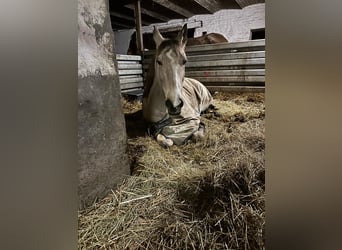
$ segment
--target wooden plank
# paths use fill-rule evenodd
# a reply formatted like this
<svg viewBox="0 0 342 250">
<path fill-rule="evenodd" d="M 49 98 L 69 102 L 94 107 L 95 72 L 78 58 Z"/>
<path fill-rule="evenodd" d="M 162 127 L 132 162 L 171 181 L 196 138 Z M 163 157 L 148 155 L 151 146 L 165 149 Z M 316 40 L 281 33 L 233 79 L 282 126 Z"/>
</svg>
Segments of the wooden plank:
<svg viewBox="0 0 342 250">
<path fill-rule="evenodd" d="M 119 60 L 121 61 L 117 61 L 118 63 L 125 64 L 141 64 L 141 61 L 128 61 L 130 60 L 123 61 Z"/>
<path fill-rule="evenodd" d="M 185 51 L 187 55 L 190 55 L 192 52 L 197 53 L 205 51 L 213 52 L 224 50 L 228 52 L 236 52 L 240 51 L 237 49 L 246 49 L 251 50 L 254 48 L 263 48 L 264 51 L 265 49 L 265 39 L 261 39 L 259 40 L 254 40 L 243 42 L 222 43 L 214 44 L 197 45 L 191 46 L 187 46 Z M 147 56 L 155 54 L 155 50 L 145 51 L 144 55 Z"/>
<path fill-rule="evenodd" d="M 201 82 L 217 82 L 221 83 L 232 82 L 265 82 L 265 76 L 251 76 L 235 75 L 237 76 L 233 76 L 215 77 L 194 77 L 192 78 L 196 79 Z"/>
<path fill-rule="evenodd" d="M 142 69 L 135 69 L 133 70 L 120 70 L 118 71 L 119 73 L 120 78 L 122 76 L 128 75 L 141 74 L 143 73 Z"/>
<path fill-rule="evenodd" d="M 138 100 L 142 101 L 143 94 L 144 92 L 143 88 L 139 87 L 141 88 L 136 88 L 124 90 L 122 91 L 123 95 L 124 96 L 129 98 L 130 99 Z"/>
<path fill-rule="evenodd" d="M 232 55 L 240 53 L 257 52 L 264 52 L 265 50 L 265 46 L 258 46 L 254 47 L 244 47 L 233 49 L 215 49 L 204 51 L 196 51 L 186 52 L 187 57 L 194 57 L 207 56 L 221 54 L 228 54 Z M 155 50 L 149 50 L 144 52 L 144 60 L 153 58 L 155 54 Z"/>
<path fill-rule="evenodd" d="M 141 89 L 143 88 L 139 87 L 137 88 L 123 89 L 120 91 L 124 94 L 128 94 L 133 91 L 143 90 Z"/>
<path fill-rule="evenodd" d="M 240 92 L 247 93 L 245 92 L 258 93 L 264 93 L 265 91 L 265 87 L 255 86 L 252 87 L 248 86 L 207 86 L 208 90 L 211 92 Z"/>
<path fill-rule="evenodd" d="M 240 59 L 226 60 L 208 61 L 188 62 L 186 65 L 187 68 L 196 67 L 208 67 L 225 66 L 229 66 L 248 65 L 265 65 L 265 58 L 257 58 L 253 59 Z"/>
<path fill-rule="evenodd" d="M 252 52 L 248 52 L 228 53 L 224 53 L 205 55 L 189 55 L 187 56 L 188 62 L 203 61 L 208 61 L 213 60 L 211 61 L 221 60 L 240 59 L 262 58 L 265 58 L 265 51 L 254 51 Z M 145 63 L 150 63 L 154 60 L 153 59 L 152 57 L 145 57 L 144 62 Z"/>
<path fill-rule="evenodd" d="M 229 66 L 225 65 L 227 66 L 208 67 L 195 67 L 187 68 L 187 66 L 185 70 L 186 72 L 195 71 L 211 71 L 216 70 L 214 71 L 229 70 L 245 70 L 260 69 L 264 69 L 265 67 L 265 65 L 233 65 Z M 143 65 L 143 69 L 144 73 L 148 71 L 149 67 L 149 65 Z"/>
<path fill-rule="evenodd" d="M 131 83 L 121 84 L 121 90 L 125 90 L 135 88 L 142 88 L 143 86 L 143 82 L 133 82 L 135 83 Z"/>
<path fill-rule="evenodd" d="M 124 69 L 132 69 L 130 70 L 137 69 L 141 69 L 142 67 L 142 65 L 137 63 L 118 63 L 118 68 L 119 70 Z"/>
<path fill-rule="evenodd" d="M 265 58 L 265 51 L 255 51 L 251 52 L 247 52 L 227 53 L 214 54 L 206 55 L 189 55 L 187 56 L 188 62 L 199 61 L 221 60 L 240 59 L 262 58 Z"/>
<path fill-rule="evenodd" d="M 135 15 L 136 33 L 137 50 L 140 55 L 144 54 L 143 53 L 144 48 L 143 44 L 142 27 L 141 11 L 140 0 L 136 0 L 135 5 L 134 13 Z"/>
<path fill-rule="evenodd" d="M 255 47 L 244 47 L 233 49 L 223 49 L 202 51 L 197 51 L 187 52 L 186 55 L 189 56 L 195 56 L 215 54 L 232 53 L 230 54 L 243 52 L 260 51 L 265 51 L 265 46 L 257 46 Z"/>
<path fill-rule="evenodd" d="M 188 47 L 191 52 L 187 52 L 188 62 L 186 65 L 186 76 L 196 79 L 204 83 L 209 89 L 240 92 L 250 91 L 263 92 L 265 88 L 265 39 L 252 41 L 226 44 L 203 45 Z M 145 54 L 144 53 L 143 70 L 146 76 L 146 70 L 151 64 L 155 51 L 150 51 Z M 192 49 L 193 47 L 200 48 L 199 50 Z"/>
<path fill-rule="evenodd" d="M 185 72 L 185 76 L 190 78 L 207 77 L 233 76 L 265 76 L 265 69 L 246 69 L 244 70 L 229 70 L 209 71 L 211 70 L 205 71 L 187 71 Z M 148 72 L 144 72 L 144 77 L 146 77 Z"/>
<path fill-rule="evenodd" d="M 120 79 L 131 78 L 141 77 L 141 75 L 139 74 L 137 75 L 120 75 L 119 77 Z"/>
<path fill-rule="evenodd" d="M 141 77 L 132 77 L 130 78 L 120 78 L 120 84 L 133 83 L 138 82 L 142 82 L 143 80 L 143 78 Z"/>
<path fill-rule="evenodd" d="M 183 8 L 178 5 L 175 4 L 169 0 L 153 0 L 153 2 L 157 3 L 162 6 L 171 10 L 185 17 L 189 18 L 194 15 L 194 14 Z"/>
<path fill-rule="evenodd" d="M 116 54 L 116 58 L 117 60 L 128 61 L 140 61 L 142 60 L 141 56 L 137 55 L 128 55 Z"/>
<path fill-rule="evenodd" d="M 248 69 L 244 70 L 220 70 L 200 71 L 187 71 L 185 72 L 186 76 L 193 77 L 204 77 L 223 76 L 264 76 L 265 74 L 265 69 Z"/>
<path fill-rule="evenodd" d="M 265 45 L 265 39 L 262 39 L 258 40 L 254 40 L 243 42 L 222 43 L 216 44 L 212 44 L 200 45 L 190 46 L 186 47 L 186 52 L 199 51 L 215 50 L 228 49 L 244 48 L 249 47 L 249 48 L 254 47 L 266 46 Z"/>
</svg>

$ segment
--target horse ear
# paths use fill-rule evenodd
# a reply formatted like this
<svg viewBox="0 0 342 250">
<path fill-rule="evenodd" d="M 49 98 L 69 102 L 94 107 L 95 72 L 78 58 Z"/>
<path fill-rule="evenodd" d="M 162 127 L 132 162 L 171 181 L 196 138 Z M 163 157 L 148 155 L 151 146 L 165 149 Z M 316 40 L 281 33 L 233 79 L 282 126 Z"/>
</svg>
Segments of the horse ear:
<svg viewBox="0 0 342 250">
<path fill-rule="evenodd" d="M 184 24 L 184 25 L 182 29 L 178 34 L 176 39 L 185 47 L 187 42 L 187 34 L 188 36 L 187 28 L 187 24 Z"/>
<path fill-rule="evenodd" d="M 160 47 L 159 46 L 162 42 L 163 41 L 165 40 L 161 34 L 160 33 L 156 26 L 154 26 L 153 34 L 153 38 L 156 44 L 156 48 Z"/>
</svg>

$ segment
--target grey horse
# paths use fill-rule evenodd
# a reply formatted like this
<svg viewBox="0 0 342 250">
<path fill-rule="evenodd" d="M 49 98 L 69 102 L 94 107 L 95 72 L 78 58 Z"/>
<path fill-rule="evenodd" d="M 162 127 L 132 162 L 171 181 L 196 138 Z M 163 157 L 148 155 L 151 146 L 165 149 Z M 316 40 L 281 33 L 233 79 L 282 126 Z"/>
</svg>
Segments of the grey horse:
<svg viewBox="0 0 342 250">
<path fill-rule="evenodd" d="M 212 105 L 213 99 L 207 88 L 201 83 L 194 79 L 185 77 L 185 66 L 187 59 L 185 52 L 185 48 L 187 41 L 187 25 L 185 24 L 175 39 L 164 39 L 156 27 L 154 27 L 153 37 L 156 44 L 156 52 L 154 60 L 147 75 L 144 87 L 143 102 L 143 115 L 145 120 L 150 124 L 149 131 L 157 140 L 163 146 L 181 145 L 189 139 L 198 140 L 204 137 L 204 125 L 200 120 L 200 114 Z"/>
</svg>

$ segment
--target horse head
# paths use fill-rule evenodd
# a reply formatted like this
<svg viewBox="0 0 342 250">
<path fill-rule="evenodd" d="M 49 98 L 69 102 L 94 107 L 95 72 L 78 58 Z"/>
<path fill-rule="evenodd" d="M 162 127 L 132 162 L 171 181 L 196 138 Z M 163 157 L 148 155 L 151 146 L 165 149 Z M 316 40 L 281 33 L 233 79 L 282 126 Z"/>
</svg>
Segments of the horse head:
<svg viewBox="0 0 342 250">
<path fill-rule="evenodd" d="M 160 33 L 158 29 L 154 26 L 153 37 L 156 44 L 156 54 L 154 62 L 155 75 L 154 76 L 154 84 L 160 84 L 161 94 L 165 99 L 165 104 L 170 115 L 176 115 L 180 114 L 183 105 L 182 94 L 183 82 L 185 74 L 185 64 L 187 60 L 185 52 L 185 48 L 187 41 L 187 25 L 185 24 L 175 39 L 165 39 Z"/>
</svg>

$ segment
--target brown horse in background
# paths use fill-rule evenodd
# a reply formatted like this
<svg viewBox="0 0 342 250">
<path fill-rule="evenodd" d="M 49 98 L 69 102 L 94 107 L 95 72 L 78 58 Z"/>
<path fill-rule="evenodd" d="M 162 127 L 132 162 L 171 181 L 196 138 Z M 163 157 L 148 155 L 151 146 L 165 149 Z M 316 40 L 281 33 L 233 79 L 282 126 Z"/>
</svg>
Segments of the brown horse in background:
<svg viewBox="0 0 342 250">
<path fill-rule="evenodd" d="M 228 43 L 228 41 L 222 34 L 216 33 L 208 33 L 210 34 L 206 34 L 199 37 L 193 38 L 189 38 L 187 44 L 187 46 L 199 45 L 208 44 L 224 43 Z"/>
<path fill-rule="evenodd" d="M 224 35 L 217 33 L 208 33 L 210 34 L 205 34 L 199 37 L 192 38 L 188 38 L 188 41 L 186 46 L 201 45 L 206 44 L 227 43 L 228 43 L 228 41 L 224 36 Z M 156 46 L 156 45 L 153 39 L 153 34 L 144 34 L 143 39 L 144 45 L 144 49 L 150 50 L 154 50 Z M 132 55 L 138 54 L 137 46 L 136 41 L 136 32 L 134 32 L 131 37 L 131 38 L 127 54 Z M 174 39 L 178 33 L 178 32 L 175 34 L 171 33 L 168 38 Z"/>
</svg>

